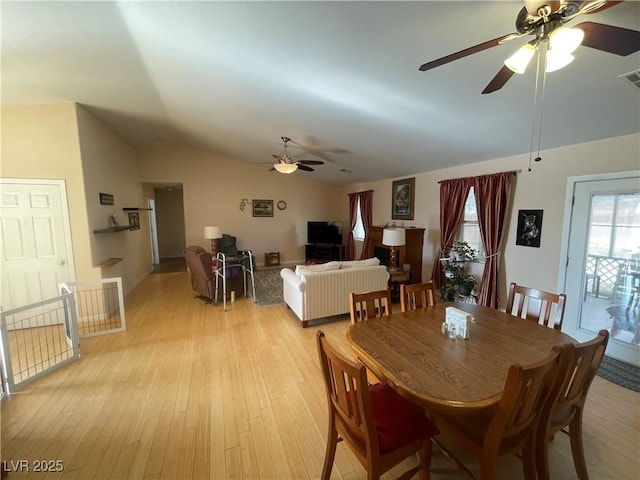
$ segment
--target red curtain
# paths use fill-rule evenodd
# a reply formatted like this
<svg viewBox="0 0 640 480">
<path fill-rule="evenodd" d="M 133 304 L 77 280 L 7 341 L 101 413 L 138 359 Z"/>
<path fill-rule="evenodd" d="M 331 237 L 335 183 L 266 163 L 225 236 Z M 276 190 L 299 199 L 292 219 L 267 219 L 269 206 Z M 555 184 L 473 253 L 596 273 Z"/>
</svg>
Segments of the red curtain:
<svg viewBox="0 0 640 480">
<path fill-rule="evenodd" d="M 504 236 L 504 227 L 507 210 L 509 205 L 511 186 L 516 174 L 512 172 L 480 176 L 474 179 L 474 188 L 479 227 L 486 258 L 481 284 L 480 295 L 478 300 L 480 305 L 492 308 L 500 308 L 499 269 L 501 258 L 500 254 Z"/>
<path fill-rule="evenodd" d="M 372 206 L 373 190 L 368 190 L 370 191 L 361 192 L 359 197 L 360 203 L 360 211 L 364 229 L 365 231 L 365 238 L 360 258 L 363 259 L 369 258 L 373 256 L 373 245 L 369 233 L 370 228 L 372 224 Z"/>
<path fill-rule="evenodd" d="M 372 257 L 373 249 L 371 241 L 368 234 L 369 229 L 372 223 L 372 204 L 373 190 L 366 191 L 349 194 L 350 228 L 347 245 L 346 257 L 353 260 L 355 256 L 355 242 L 353 238 L 353 230 L 355 227 L 357 219 L 357 207 L 359 202 L 361 217 L 365 233 L 365 238 L 360 259 Z"/>
<path fill-rule="evenodd" d="M 347 260 L 353 260 L 355 257 L 355 243 L 353 235 L 353 231 L 356 225 L 357 219 L 357 211 L 358 205 L 359 193 L 348 193 L 349 199 L 350 226 L 346 248 L 345 256 Z"/>
<path fill-rule="evenodd" d="M 464 212 L 464 208 L 466 200 L 473 182 L 473 178 L 463 178 L 459 179 L 445 180 L 440 183 L 440 244 L 433 267 L 432 278 L 436 287 L 443 285 L 445 280 L 443 267 L 439 260 L 444 248 L 453 242 Z"/>
</svg>

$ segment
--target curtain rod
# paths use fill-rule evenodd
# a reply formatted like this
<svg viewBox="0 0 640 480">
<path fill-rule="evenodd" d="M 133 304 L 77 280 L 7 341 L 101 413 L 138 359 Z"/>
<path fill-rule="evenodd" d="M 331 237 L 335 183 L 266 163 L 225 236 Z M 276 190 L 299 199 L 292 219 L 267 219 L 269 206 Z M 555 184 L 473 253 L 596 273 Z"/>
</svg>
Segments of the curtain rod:
<svg viewBox="0 0 640 480">
<path fill-rule="evenodd" d="M 489 174 L 479 175 L 471 177 L 464 177 L 453 179 L 449 179 L 443 180 L 436 182 L 439 184 L 446 181 L 455 180 L 463 180 L 467 179 L 483 177 L 488 176 L 505 174 L 510 173 L 516 174 L 522 172 L 522 170 L 511 170 L 513 171 L 508 171 Z"/>
</svg>

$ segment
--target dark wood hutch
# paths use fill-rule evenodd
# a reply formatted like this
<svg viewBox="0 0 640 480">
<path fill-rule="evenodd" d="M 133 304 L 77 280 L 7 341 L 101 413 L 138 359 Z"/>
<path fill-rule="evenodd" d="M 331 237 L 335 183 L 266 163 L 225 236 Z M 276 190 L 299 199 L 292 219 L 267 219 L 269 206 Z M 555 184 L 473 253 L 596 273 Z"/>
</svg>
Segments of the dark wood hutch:
<svg viewBox="0 0 640 480">
<path fill-rule="evenodd" d="M 400 268 L 405 262 L 411 265 L 411 283 L 422 283 L 422 258 L 423 252 L 424 228 L 412 228 L 410 227 L 406 229 L 406 244 L 397 248 L 399 255 L 399 264 Z M 383 245 L 382 241 L 384 226 L 372 226 L 369 230 L 369 234 L 372 241 L 374 256 L 378 256 L 383 264 L 389 266 L 389 261 L 390 247 Z"/>
</svg>

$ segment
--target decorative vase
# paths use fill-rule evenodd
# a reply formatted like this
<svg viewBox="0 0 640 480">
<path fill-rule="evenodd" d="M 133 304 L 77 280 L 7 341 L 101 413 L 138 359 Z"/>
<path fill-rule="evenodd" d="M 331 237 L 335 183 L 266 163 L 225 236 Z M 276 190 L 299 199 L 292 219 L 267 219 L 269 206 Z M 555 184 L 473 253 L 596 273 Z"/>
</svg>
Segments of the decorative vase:
<svg viewBox="0 0 640 480">
<path fill-rule="evenodd" d="M 467 285 L 460 285 L 458 289 L 458 293 L 463 296 L 469 296 L 471 293 L 471 288 Z"/>
</svg>

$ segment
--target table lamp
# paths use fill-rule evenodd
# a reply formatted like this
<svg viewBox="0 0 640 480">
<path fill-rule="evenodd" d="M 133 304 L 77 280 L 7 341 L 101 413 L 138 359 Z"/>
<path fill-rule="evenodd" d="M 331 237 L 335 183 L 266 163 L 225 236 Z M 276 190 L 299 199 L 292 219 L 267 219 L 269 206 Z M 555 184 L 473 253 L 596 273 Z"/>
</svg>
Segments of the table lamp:
<svg viewBox="0 0 640 480">
<path fill-rule="evenodd" d="M 216 226 L 204 226 L 204 239 L 211 239 L 211 246 L 212 262 L 216 261 L 217 250 L 216 239 L 223 237 L 222 232 L 220 227 Z"/>
<path fill-rule="evenodd" d="M 390 258 L 390 271 L 394 272 L 398 270 L 398 251 L 393 247 L 401 246 L 405 245 L 405 229 L 401 228 L 385 228 L 383 231 L 383 236 L 382 241 L 383 245 L 391 247 Z"/>
</svg>

